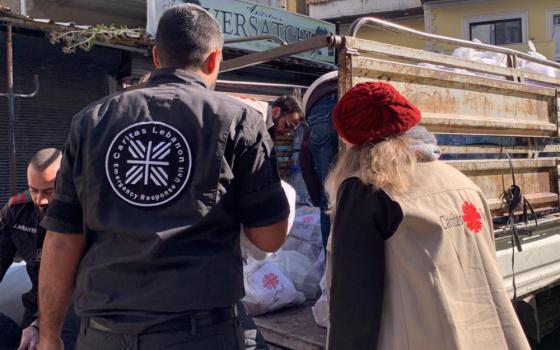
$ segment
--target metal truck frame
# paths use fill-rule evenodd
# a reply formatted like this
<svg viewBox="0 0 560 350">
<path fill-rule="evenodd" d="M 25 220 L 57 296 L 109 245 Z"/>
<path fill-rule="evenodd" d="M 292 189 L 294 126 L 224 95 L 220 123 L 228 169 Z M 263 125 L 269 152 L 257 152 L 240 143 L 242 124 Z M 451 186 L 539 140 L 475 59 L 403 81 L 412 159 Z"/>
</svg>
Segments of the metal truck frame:
<svg viewBox="0 0 560 350">
<path fill-rule="evenodd" d="M 420 32 L 376 18 L 367 17 L 355 20 L 346 36 L 330 35 L 322 36 L 225 61 L 222 67 L 223 72 L 244 68 L 318 48 L 328 47 L 337 49 L 339 97 L 358 83 L 375 80 L 388 81 L 422 111 L 422 124 L 437 135 L 447 162 L 469 176 L 485 193 L 494 217 L 497 255 L 506 288 L 519 307 L 519 314 L 528 335 L 536 341 L 560 325 L 560 218 L 559 176 L 560 142 L 559 128 L 560 108 L 560 79 L 518 69 L 519 59 L 560 70 L 560 64 L 536 58 L 525 53 L 505 48 Z M 448 47 L 465 47 L 501 54 L 508 66 L 493 66 L 443 54 L 356 38 L 357 31 L 364 26 L 371 26 L 409 36 Z M 269 341 L 284 348 L 319 349 L 323 338 L 314 331 L 312 335 L 298 334 L 297 329 L 308 329 L 313 326 L 285 324 L 297 319 L 310 320 L 308 308 L 303 316 L 288 310 L 289 318 L 281 312 L 258 321 Z M 522 222 L 515 225 L 521 231 L 522 251 L 517 251 L 512 240 L 512 229 L 504 224 L 508 213 L 500 196 L 512 183 L 512 167 L 515 174 L 515 180 L 539 217 L 538 224 Z M 511 165 L 504 153 L 512 157 Z"/>
</svg>

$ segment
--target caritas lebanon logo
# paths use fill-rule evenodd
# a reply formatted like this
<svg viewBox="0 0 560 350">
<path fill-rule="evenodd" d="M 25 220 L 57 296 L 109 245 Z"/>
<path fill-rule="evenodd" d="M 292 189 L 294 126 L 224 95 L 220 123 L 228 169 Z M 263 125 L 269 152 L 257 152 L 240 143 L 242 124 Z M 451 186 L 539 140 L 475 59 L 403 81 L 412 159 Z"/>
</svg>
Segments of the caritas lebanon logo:
<svg viewBox="0 0 560 350">
<path fill-rule="evenodd" d="M 159 122 L 145 122 L 132 125 L 120 132 L 113 140 L 109 148 L 106 158 L 106 173 L 111 186 L 117 195 L 125 201 L 136 206 L 149 207 L 157 206 L 167 203 L 177 196 L 187 184 L 190 175 L 192 163 L 191 152 L 188 142 L 178 130 L 169 125 Z"/>
<path fill-rule="evenodd" d="M 268 273 L 263 276 L 262 281 L 262 286 L 268 290 L 272 290 L 277 288 L 279 284 L 279 279 L 277 275 L 273 273 Z"/>
<path fill-rule="evenodd" d="M 476 207 L 472 203 L 465 201 L 462 206 L 463 216 L 463 220 L 469 230 L 476 234 L 480 232 L 482 228 L 482 218 Z"/>
</svg>

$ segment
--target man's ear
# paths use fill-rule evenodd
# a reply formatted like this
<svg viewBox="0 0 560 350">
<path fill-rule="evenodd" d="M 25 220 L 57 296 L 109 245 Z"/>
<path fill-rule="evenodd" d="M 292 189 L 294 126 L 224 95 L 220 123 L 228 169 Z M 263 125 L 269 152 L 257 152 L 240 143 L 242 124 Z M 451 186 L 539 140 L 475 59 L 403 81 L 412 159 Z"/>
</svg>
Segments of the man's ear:
<svg viewBox="0 0 560 350">
<path fill-rule="evenodd" d="M 274 120 L 281 116 L 281 108 L 278 106 L 276 106 L 271 109 L 272 114 L 272 119 Z"/>
<path fill-rule="evenodd" d="M 206 71 L 205 73 L 211 75 L 218 72 L 219 70 L 222 57 L 222 53 L 220 49 L 216 49 L 210 53 L 207 58 L 205 65 Z"/>
<path fill-rule="evenodd" d="M 153 62 L 156 68 L 161 68 L 161 65 L 159 57 L 159 52 L 157 46 L 155 46 L 152 48 Z"/>
</svg>

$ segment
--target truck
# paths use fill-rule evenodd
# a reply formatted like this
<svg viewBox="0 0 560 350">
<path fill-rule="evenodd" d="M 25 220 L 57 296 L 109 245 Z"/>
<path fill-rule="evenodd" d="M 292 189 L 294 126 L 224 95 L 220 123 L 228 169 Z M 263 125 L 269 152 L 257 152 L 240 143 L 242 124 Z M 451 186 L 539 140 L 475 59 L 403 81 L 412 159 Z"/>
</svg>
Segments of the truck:
<svg viewBox="0 0 560 350">
<path fill-rule="evenodd" d="M 442 149 L 442 159 L 468 176 L 484 191 L 493 215 L 497 257 L 507 291 L 516 307 L 526 334 L 533 343 L 538 343 L 543 336 L 552 332 L 560 325 L 560 215 L 559 167 L 560 145 L 559 129 L 560 107 L 560 75 L 552 76 L 522 69 L 520 63 L 535 65 L 560 72 L 560 64 L 507 48 L 431 34 L 413 30 L 378 18 L 366 17 L 355 20 L 346 35 L 325 35 L 228 60 L 223 63 L 222 71 L 227 72 L 249 67 L 308 51 L 327 48 L 336 50 L 338 75 L 339 97 L 359 82 L 384 81 L 393 85 L 422 111 L 422 124 L 435 134 Z M 315 325 L 309 305 L 286 309 L 256 318 L 256 322 L 272 348 L 291 349 L 321 349 L 325 348 L 326 330 Z M 492 65 L 446 54 L 361 39 L 356 36 L 359 29 L 366 25 L 406 35 L 447 48 L 460 47 L 488 53 L 504 60 L 504 65 Z M 510 207 L 504 199 L 512 185 L 519 186 L 532 211 L 520 206 Z"/>
</svg>

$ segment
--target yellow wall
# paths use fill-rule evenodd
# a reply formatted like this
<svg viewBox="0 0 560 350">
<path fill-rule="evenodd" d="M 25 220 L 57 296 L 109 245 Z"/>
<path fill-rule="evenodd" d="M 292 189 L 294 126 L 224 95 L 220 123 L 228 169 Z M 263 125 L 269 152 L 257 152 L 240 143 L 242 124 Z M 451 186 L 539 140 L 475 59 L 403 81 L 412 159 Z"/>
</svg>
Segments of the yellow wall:
<svg viewBox="0 0 560 350">
<path fill-rule="evenodd" d="M 432 24 L 434 33 L 459 38 L 464 40 L 464 20 L 466 17 L 477 16 L 497 15 L 510 12 L 528 12 L 528 39 L 534 43 L 538 51 L 546 56 L 550 59 L 554 59 L 554 42 L 547 39 L 547 10 L 560 8 L 560 0 L 492 0 L 487 2 L 455 4 L 448 6 L 432 9 Z M 526 43 L 514 45 L 504 45 L 511 48 L 525 52 L 528 52 L 528 45 Z"/>
<path fill-rule="evenodd" d="M 425 49 L 426 45 L 424 41 L 415 39 L 403 34 L 394 33 L 369 27 L 365 27 L 359 30 L 357 37 L 365 39 L 402 46 L 420 49 Z M 419 18 L 399 20 L 395 19 L 391 20 L 392 22 L 417 30 L 424 31 L 424 19 L 420 17 Z M 344 33 L 345 33 L 344 27 L 343 29 Z"/>
<path fill-rule="evenodd" d="M 286 5 L 286 9 L 289 11 L 298 13 L 306 15 L 308 14 L 306 2 L 306 0 L 285 0 Z"/>
</svg>

